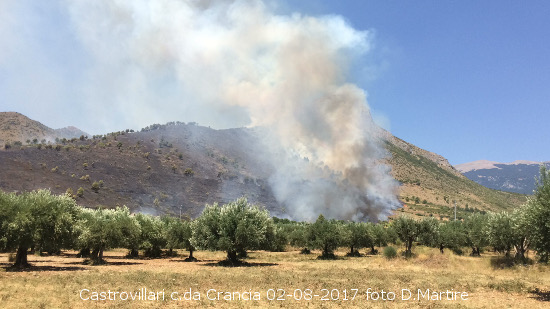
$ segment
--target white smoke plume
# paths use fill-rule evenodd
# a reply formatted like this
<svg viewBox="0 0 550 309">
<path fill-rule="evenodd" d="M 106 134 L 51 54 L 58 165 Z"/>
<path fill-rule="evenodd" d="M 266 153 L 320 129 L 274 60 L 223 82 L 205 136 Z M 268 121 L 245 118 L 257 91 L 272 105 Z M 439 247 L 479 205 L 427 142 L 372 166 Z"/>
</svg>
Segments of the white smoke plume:
<svg viewBox="0 0 550 309">
<path fill-rule="evenodd" d="M 352 59 L 369 51 L 371 33 L 354 29 L 340 16 L 313 17 L 297 14 L 285 15 L 277 14 L 271 3 L 255 0 L 110 0 L 76 1 L 67 0 L 65 5 L 77 39 L 90 59 L 82 69 L 82 80 L 79 91 L 90 111 L 102 111 L 107 122 L 112 122 L 109 115 L 116 115 L 122 123 L 148 124 L 158 119 L 190 119 L 216 127 L 257 126 L 267 128 L 270 137 L 265 139 L 271 154 L 269 160 L 277 172 L 269 180 L 277 199 L 285 207 L 287 215 L 295 219 L 313 220 L 320 214 L 333 218 L 360 220 L 384 219 L 398 204 L 396 197 L 397 184 L 389 174 L 389 168 L 379 162 L 387 155 L 377 140 L 377 128 L 372 122 L 364 91 L 346 81 Z"/>
</svg>

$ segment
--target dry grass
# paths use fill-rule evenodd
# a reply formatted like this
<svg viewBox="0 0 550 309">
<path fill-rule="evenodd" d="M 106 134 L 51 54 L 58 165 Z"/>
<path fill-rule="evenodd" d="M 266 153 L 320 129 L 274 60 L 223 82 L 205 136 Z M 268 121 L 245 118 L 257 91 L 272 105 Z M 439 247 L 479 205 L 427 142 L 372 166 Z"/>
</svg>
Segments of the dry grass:
<svg viewBox="0 0 550 309">
<path fill-rule="evenodd" d="M 220 267 L 215 263 L 225 257 L 222 252 L 196 252 L 199 263 L 185 263 L 181 257 L 158 259 L 126 259 L 124 250 L 107 251 L 106 258 L 109 264 L 102 266 L 82 265 L 82 259 L 76 258 L 74 251 L 62 256 L 28 256 L 35 268 L 24 272 L 6 272 L 8 254 L 0 254 L 0 308 L 53 308 L 112 307 L 123 308 L 168 307 L 228 307 L 237 308 L 260 307 L 291 307 L 302 306 L 324 308 L 342 307 L 425 308 L 541 308 L 549 305 L 550 276 L 549 267 L 540 265 L 520 266 L 504 269 L 494 269 L 491 265 L 491 255 L 478 258 L 452 255 L 449 251 L 442 255 L 437 250 L 421 247 L 416 249 L 416 257 L 408 260 L 401 258 L 386 260 L 380 255 L 345 259 L 345 250 L 338 251 L 341 260 L 331 261 L 316 260 L 317 254 L 301 255 L 298 250 L 282 253 L 252 252 L 247 260 L 249 267 Z M 165 301 L 82 301 L 78 293 L 83 289 L 94 291 L 137 291 L 144 287 L 151 291 L 165 291 Z M 442 291 L 451 290 L 469 293 L 468 300 L 417 300 L 401 301 L 401 289 L 408 289 L 416 293 L 417 289 Z M 261 301 L 235 300 L 208 300 L 206 294 L 209 289 L 220 291 L 240 292 L 257 291 L 261 296 Z M 376 291 L 396 292 L 396 301 L 372 301 L 364 292 L 369 288 Z M 170 292 L 184 293 L 190 289 L 201 294 L 201 301 L 170 301 Z M 310 289 L 319 296 L 309 300 L 293 300 L 292 293 L 297 289 Z M 269 289 L 284 289 L 287 293 L 286 301 L 269 301 L 266 294 Z M 339 290 L 341 299 L 324 301 L 320 299 L 325 293 L 322 289 Z M 342 300 L 344 290 L 351 294 L 353 289 L 360 289 L 354 300 Z"/>
</svg>

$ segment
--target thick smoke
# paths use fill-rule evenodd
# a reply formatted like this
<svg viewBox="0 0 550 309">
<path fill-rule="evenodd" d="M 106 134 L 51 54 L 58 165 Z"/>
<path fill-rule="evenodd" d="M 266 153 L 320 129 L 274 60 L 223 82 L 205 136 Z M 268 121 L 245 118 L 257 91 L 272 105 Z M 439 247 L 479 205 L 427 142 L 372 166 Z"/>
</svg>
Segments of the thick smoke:
<svg viewBox="0 0 550 309">
<path fill-rule="evenodd" d="M 286 214 L 295 219 L 313 220 L 321 213 L 332 218 L 360 220 L 383 219 L 398 202 L 395 197 L 396 184 L 389 174 L 389 168 L 380 162 L 386 154 L 377 141 L 377 129 L 372 121 L 364 92 L 356 86 L 345 82 L 351 59 L 369 50 L 370 32 L 355 31 L 339 16 L 310 17 L 297 14 L 278 16 L 268 4 L 261 1 L 173 1 L 167 0 L 151 1 L 131 0 L 125 1 L 98 0 L 93 1 L 68 1 L 71 21 L 76 25 L 78 39 L 93 60 L 86 78 L 93 87 L 86 88 L 85 96 L 91 103 L 106 102 L 119 114 L 142 123 L 150 123 L 148 116 L 162 114 L 176 116 L 180 113 L 190 113 L 199 123 L 222 127 L 246 125 L 264 127 L 269 133 L 265 141 L 271 155 L 267 158 L 277 172 L 269 179 L 277 199 L 285 208 Z"/>
</svg>

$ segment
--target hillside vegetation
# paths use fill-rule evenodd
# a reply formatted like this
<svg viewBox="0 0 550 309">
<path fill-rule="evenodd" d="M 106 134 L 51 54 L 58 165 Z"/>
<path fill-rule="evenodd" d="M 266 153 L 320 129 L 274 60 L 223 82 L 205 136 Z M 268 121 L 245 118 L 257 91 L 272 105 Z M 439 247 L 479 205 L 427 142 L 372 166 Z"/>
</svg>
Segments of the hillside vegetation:
<svg viewBox="0 0 550 309">
<path fill-rule="evenodd" d="M 406 204 L 405 211 L 411 212 L 423 215 L 440 214 L 447 216 L 451 215 L 450 207 L 454 207 L 454 201 L 463 211 L 470 210 L 478 210 L 483 211 L 492 210 L 496 211 L 514 208 L 526 202 L 525 195 L 494 190 L 482 186 L 468 179 L 450 167 L 443 166 L 423 156 L 408 152 L 387 141 L 386 148 L 393 154 L 389 160 L 392 167 L 392 172 L 395 178 L 402 183 L 400 199 Z"/>
<path fill-rule="evenodd" d="M 102 135 L 67 138 L 58 138 L 54 141 L 34 140 L 16 140 L 15 132 L 36 132 L 44 135 L 53 130 L 18 113 L 1 113 L 5 119 L 15 115 L 18 121 L 4 122 L 4 132 L 10 132 L 10 146 L 0 149 L 0 189 L 7 191 L 29 191 L 47 187 L 57 194 L 71 192 L 80 204 L 88 207 L 126 205 L 132 210 L 155 214 L 166 213 L 196 217 L 207 203 L 219 202 L 224 203 L 244 195 L 252 202 L 264 205 L 272 213 L 277 214 L 285 211 L 277 204 L 268 182 L 269 177 L 275 167 L 262 159 L 261 138 L 257 130 L 243 128 L 223 130 L 216 130 L 190 123 L 173 122 L 165 125 L 151 125 L 138 132 L 127 130 Z M 510 209 L 524 203 L 526 196 L 487 189 L 465 178 L 442 157 L 407 143 L 386 132 L 381 137 L 386 140 L 385 146 L 392 156 L 388 161 L 392 167 L 394 177 L 402 183 L 400 198 L 406 206 L 402 211 L 420 215 L 438 215 L 444 218 L 450 216 L 452 201 L 456 200 L 461 211 Z"/>
</svg>

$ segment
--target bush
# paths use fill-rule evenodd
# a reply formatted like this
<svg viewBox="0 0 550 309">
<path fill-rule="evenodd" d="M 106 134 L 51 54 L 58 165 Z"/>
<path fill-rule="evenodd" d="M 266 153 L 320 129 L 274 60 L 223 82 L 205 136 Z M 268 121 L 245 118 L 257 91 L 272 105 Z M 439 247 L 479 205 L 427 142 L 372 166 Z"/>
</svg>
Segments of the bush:
<svg viewBox="0 0 550 309">
<path fill-rule="evenodd" d="M 397 252 L 395 248 L 391 246 L 384 247 L 383 254 L 386 259 L 392 259 L 396 257 L 397 257 Z"/>
<path fill-rule="evenodd" d="M 91 188 L 94 192 L 98 193 L 98 192 L 100 188 L 100 186 L 99 182 L 95 181 L 94 181 Z"/>
<path fill-rule="evenodd" d="M 184 173 L 186 176 L 190 176 L 194 175 L 194 171 L 190 168 L 186 168 L 188 169 L 185 169 Z"/>
</svg>

